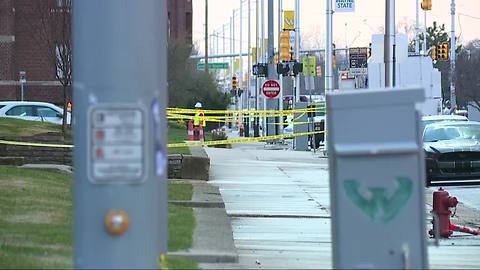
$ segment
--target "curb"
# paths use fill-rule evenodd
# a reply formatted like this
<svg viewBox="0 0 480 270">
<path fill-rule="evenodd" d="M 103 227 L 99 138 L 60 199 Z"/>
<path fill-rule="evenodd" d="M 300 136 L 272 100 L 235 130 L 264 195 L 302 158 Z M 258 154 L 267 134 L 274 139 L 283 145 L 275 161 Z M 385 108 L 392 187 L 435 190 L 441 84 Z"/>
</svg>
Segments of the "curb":
<svg viewBox="0 0 480 270">
<path fill-rule="evenodd" d="M 225 206 L 223 201 L 193 201 L 175 200 L 170 200 L 167 202 L 177 205 L 195 208 L 225 208 Z"/>
<path fill-rule="evenodd" d="M 182 251 L 168 252 L 168 256 L 177 257 L 190 258 L 195 260 L 199 263 L 238 263 L 238 255 L 234 253 L 215 253 L 202 251 L 190 250 Z"/>
</svg>

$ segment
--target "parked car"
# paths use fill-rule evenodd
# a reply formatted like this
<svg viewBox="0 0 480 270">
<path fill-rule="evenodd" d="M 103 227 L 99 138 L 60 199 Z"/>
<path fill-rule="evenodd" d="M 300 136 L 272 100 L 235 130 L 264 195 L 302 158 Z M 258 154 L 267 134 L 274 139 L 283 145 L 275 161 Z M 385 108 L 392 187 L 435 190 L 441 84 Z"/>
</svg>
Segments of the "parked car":
<svg viewBox="0 0 480 270">
<path fill-rule="evenodd" d="M 422 119 L 422 129 L 423 129 L 429 124 L 436 123 L 444 121 L 468 121 L 468 119 L 466 116 L 460 115 L 433 115 L 429 116 L 423 116 Z"/>
<path fill-rule="evenodd" d="M 459 181 L 471 179 L 480 179 L 480 122 L 470 121 L 457 121 L 445 122 L 430 124 L 424 129 L 423 140 L 426 162 L 427 184 L 430 185 L 432 181 Z"/>
<path fill-rule="evenodd" d="M 16 101 L 0 101 L 0 117 L 10 118 L 14 118 L 26 120 L 48 122 L 56 124 L 62 124 L 63 109 L 53 104 L 44 102 Z M 70 124 L 71 114 L 67 111 L 67 123 Z"/>
</svg>

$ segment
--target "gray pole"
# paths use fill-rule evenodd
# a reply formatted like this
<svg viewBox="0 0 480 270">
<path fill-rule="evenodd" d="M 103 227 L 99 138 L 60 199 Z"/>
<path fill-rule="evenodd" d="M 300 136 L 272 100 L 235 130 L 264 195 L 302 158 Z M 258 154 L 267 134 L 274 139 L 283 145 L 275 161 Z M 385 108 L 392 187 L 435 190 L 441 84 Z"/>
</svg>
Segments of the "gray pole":
<svg viewBox="0 0 480 270">
<path fill-rule="evenodd" d="M 230 53 L 232 56 L 234 52 L 234 43 L 233 26 L 233 17 L 230 17 Z M 230 57 L 230 67 L 231 71 L 230 78 L 231 79 L 235 72 L 234 69 L 234 57 Z"/>
<path fill-rule="evenodd" d="M 452 108 L 456 108 L 457 104 L 456 96 L 455 81 L 454 83 L 455 77 L 455 73 L 456 51 L 456 47 L 455 26 L 455 0 L 451 0 L 451 25 L 450 58 L 450 94 L 451 104 Z"/>
<path fill-rule="evenodd" d="M 419 55 L 420 48 L 419 45 L 419 13 L 420 5 L 419 0 L 416 0 L 416 17 L 415 34 L 415 54 L 418 55 Z"/>
<path fill-rule="evenodd" d="M 325 67 L 325 94 L 326 94 L 333 90 L 333 69 L 332 65 L 333 51 L 333 33 L 332 35 L 333 29 L 333 17 L 332 0 L 326 0 L 326 36 Z"/>
<path fill-rule="evenodd" d="M 259 60 L 259 51 L 260 53 L 259 47 L 260 43 L 259 42 L 259 13 L 260 9 L 259 7 L 260 5 L 259 0 L 256 0 L 256 14 L 255 25 L 256 27 L 255 32 L 256 30 L 255 38 L 256 36 L 255 45 L 255 62 L 258 66 Z M 255 110 L 259 109 L 259 81 L 258 74 L 255 78 Z M 258 137 L 260 136 L 259 129 L 259 118 L 257 115 L 254 120 L 254 137 Z"/>
<path fill-rule="evenodd" d="M 167 238 L 168 234 L 167 175 L 166 122 L 165 109 L 167 105 L 167 5 L 165 0 L 101 0 L 73 1 L 74 81 L 74 92 L 75 116 L 74 157 L 75 171 L 73 184 L 74 202 L 74 268 L 132 268 L 159 268 L 159 255 L 167 253 Z"/>
<path fill-rule="evenodd" d="M 240 4 L 240 8 L 239 23 L 240 24 L 239 29 L 240 32 L 239 37 L 240 41 L 239 48 L 239 63 L 240 67 L 239 76 L 239 89 L 244 89 L 243 84 L 243 55 L 242 57 L 243 49 L 243 3 L 242 5 L 243 0 L 239 0 Z M 243 109 L 243 102 L 241 102 L 241 109 Z M 240 99 L 241 101 L 243 100 L 241 99 Z"/>
<path fill-rule="evenodd" d="M 274 80 L 278 78 L 277 75 L 276 70 L 274 66 L 274 10 L 274 0 L 268 0 L 268 52 L 267 57 L 268 57 L 267 61 L 268 65 L 268 80 Z M 267 119 L 266 128 L 267 132 L 267 136 L 276 134 L 276 125 L 273 125 L 275 122 L 273 117 L 268 117 Z M 278 108 L 278 100 L 266 100 L 266 109 L 270 109 L 277 110 Z"/>
<path fill-rule="evenodd" d="M 247 20 L 248 24 L 247 29 L 248 34 L 247 41 L 248 45 L 247 60 L 248 65 L 247 70 L 247 94 L 246 92 L 247 109 L 250 110 L 250 106 L 251 80 L 251 68 L 252 64 L 251 57 L 251 0 L 247 0 L 247 5 L 248 11 L 247 15 L 248 19 Z"/>
<path fill-rule="evenodd" d="M 280 62 L 280 34 L 282 30 L 283 16 L 283 0 L 279 0 L 278 3 L 278 36 L 277 34 L 278 40 L 277 48 L 278 54 L 278 58 Z M 283 104 L 283 98 L 284 94 L 283 83 L 283 78 L 282 74 L 278 74 L 281 91 L 280 90 L 279 106 L 278 106 L 280 111 L 284 111 Z M 283 125 L 277 125 L 278 134 L 283 134 Z M 279 118 L 279 123 L 283 123 L 283 116 L 282 116 L 280 117 Z"/>
<path fill-rule="evenodd" d="M 208 42 L 208 0 L 205 0 L 205 61 L 204 59 L 205 65 L 205 72 L 208 73 L 209 73 L 208 56 L 208 49 L 209 51 Z"/>
<path fill-rule="evenodd" d="M 427 31 L 427 11 L 424 11 L 424 24 L 423 41 L 422 47 L 423 53 L 423 55 L 427 55 L 427 37 L 426 39 Z"/>
<path fill-rule="evenodd" d="M 265 6 L 265 0 L 261 0 L 261 13 L 260 11 L 261 17 L 260 15 L 261 23 L 261 33 L 262 55 L 261 60 L 262 58 L 262 63 L 267 63 L 267 50 L 265 47 Z M 263 116 L 262 127 L 262 135 L 266 135 L 267 130 L 266 129 L 266 124 L 267 118 Z M 263 110 L 266 110 L 266 98 L 262 96 Z M 263 81 L 264 83 L 264 78 L 262 78 L 260 84 L 262 85 Z"/>
<path fill-rule="evenodd" d="M 247 0 L 247 10 L 248 8 L 247 17 L 247 24 L 248 22 L 247 30 L 248 34 L 247 39 L 248 46 L 247 59 L 247 90 L 245 94 L 244 92 L 244 96 L 246 101 L 246 106 L 247 110 L 250 110 L 250 105 L 251 83 L 251 68 L 252 64 L 251 57 L 251 0 Z M 250 137 L 250 115 L 249 113 L 245 119 L 246 123 L 245 128 L 245 137 Z"/>
<path fill-rule="evenodd" d="M 384 48 L 385 77 L 385 87 L 390 88 L 394 87 L 394 50 L 395 28 L 395 0 L 386 0 L 385 25 Z"/>
<path fill-rule="evenodd" d="M 294 14 L 295 26 L 295 47 L 294 52 L 295 56 L 295 60 L 300 61 L 300 2 L 299 0 L 295 0 L 295 10 Z M 295 102 L 299 102 L 300 100 L 300 75 L 296 75 L 298 76 L 295 76 Z M 327 0 L 327 2 L 329 1 L 331 0 Z"/>
</svg>

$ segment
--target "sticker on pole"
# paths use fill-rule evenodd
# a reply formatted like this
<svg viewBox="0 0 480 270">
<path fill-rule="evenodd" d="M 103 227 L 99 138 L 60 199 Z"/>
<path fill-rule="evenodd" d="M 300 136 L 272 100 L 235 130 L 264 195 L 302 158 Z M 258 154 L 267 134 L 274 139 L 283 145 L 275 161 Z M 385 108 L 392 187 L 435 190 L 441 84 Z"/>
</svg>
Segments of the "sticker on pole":
<svg viewBox="0 0 480 270">
<path fill-rule="evenodd" d="M 335 0 L 335 12 L 355 12 L 355 0 Z"/>
<path fill-rule="evenodd" d="M 268 80 L 264 82 L 262 86 L 262 93 L 265 97 L 269 99 L 273 99 L 278 98 L 281 90 L 280 83 L 276 80 Z"/>
<path fill-rule="evenodd" d="M 107 105 L 108 106 L 97 106 L 90 110 L 89 117 L 88 145 L 89 175 L 92 182 L 98 184 L 121 183 L 139 183 L 143 181 L 145 177 L 145 121 L 143 111 L 137 107 L 132 107 Z"/>
</svg>

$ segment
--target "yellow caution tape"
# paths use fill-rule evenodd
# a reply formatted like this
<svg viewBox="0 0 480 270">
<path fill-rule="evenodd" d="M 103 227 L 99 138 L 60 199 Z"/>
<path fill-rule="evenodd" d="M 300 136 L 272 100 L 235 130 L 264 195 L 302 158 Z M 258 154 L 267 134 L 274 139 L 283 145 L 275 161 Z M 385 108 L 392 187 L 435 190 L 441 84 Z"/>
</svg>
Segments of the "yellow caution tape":
<svg viewBox="0 0 480 270">
<path fill-rule="evenodd" d="M 0 144 L 12 145 L 27 146 L 45 147 L 64 148 L 72 148 L 73 146 L 74 145 L 56 144 L 50 144 L 36 143 L 24 142 L 12 141 L 0 140 Z"/>
<path fill-rule="evenodd" d="M 315 108 L 310 108 L 290 110 L 282 110 L 284 111 L 276 110 L 201 110 L 205 114 L 250 114 L 248 113 L 255 114 L 287 114 L 307 112 L 317 112 L 326 110 L 324 107 L 317 107 Z M 196 114 L 199 110 L 197 109 L 172 108 L 168 108 L 167 111 L 169 113 L 189 113 Z"/>
<path fill-rule="evenodd" d="M 195 141 L 180 143 L 173 143 L 167 144 L 167 148 L 175 148 L 193 146 L 207 146 L 214 145 L 233 144 L 238 143 L 257 142 L 261 141 L 281 139 L 292 138 L 301 136 L 305 136 L 317 134 L 324 133 L 324 131 L 315 131 L 311 132 L 307 132 L 288 134 L 257 137 L 243 138 L 222 140 L 216 141 L 208 141 L 204 142 L 200 141 Z M 24 142 L 12 141 L 0 140 L 0 144 L 12 145 L 25 146 L 44 147 L 67 148 L 73 148 L 73 145 L 59 144 L 48 144 L 38 143 Z"/>
<path fill-rule="evenodd" d="M 324 131 L 315 131 L 313 132 L 309 132 L 289 134 L 277 135 L 265 136 L 261 137 L 245 138 L 231 139 L 215 141 L 208 141 L 204 142 L 200 141 L 195 141 L 183 143 L 176 143 L 168 144 L 168 148 L 175 148 L 192 146 L 208 146 L 217 145 L 232 144 L 241 143 L 256 142 L 269 140 L 284 139 L 317 134 L 324 133 Z"/>
</svg>

